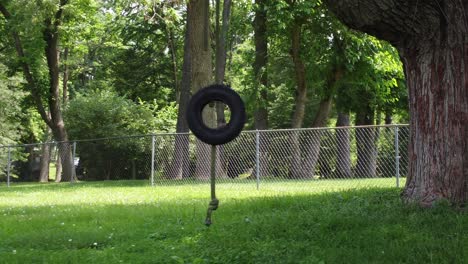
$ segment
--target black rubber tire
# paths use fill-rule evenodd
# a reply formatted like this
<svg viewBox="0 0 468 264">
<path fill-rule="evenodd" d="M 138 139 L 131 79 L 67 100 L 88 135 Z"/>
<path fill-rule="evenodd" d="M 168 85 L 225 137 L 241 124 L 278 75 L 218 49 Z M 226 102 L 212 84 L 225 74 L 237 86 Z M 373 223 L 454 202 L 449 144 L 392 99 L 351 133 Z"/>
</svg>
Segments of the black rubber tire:
<svg viewBox="0 0 468 264">
<path fill-rule="evenodd" d="M 244 104 L 240 96 L 228 86 L 215 84 L 202 89 L 193 95 L 188 105 L 186 116 L 189 128 L 197 138 L 206 143 L 212 145 L 220 145 L 230 142 L 238 136 L 244 127 L 246 117 Z M 224 126 L 215 129 L 207 127 L 203 122 L 202 113 L 203 110 L 206 105 L 217 100 L 227 105 L 230 109 L 231 113 L 230 122 Z"/>
</svg>

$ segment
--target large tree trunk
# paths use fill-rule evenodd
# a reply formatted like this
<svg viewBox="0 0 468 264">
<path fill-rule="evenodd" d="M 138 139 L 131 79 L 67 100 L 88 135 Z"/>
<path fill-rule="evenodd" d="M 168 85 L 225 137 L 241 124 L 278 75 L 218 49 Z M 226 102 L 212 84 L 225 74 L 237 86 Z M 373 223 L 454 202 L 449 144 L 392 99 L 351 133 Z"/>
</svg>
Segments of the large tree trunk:
<svg viewBox="0 0 468 264">
<path fill-rule="evenodd" d="M 351 178 L 351 166 L 350 143 L 350 128 L 339 128 L 342 127 L 350 127 L 350 119 L 348 113 L 338 113 L 338 116 L 336 126 L 336 155 L 337 159 L 336 164 L 336 169 L 335 173 L 337 178 Z"/>
<path fill-rule="evenodd" d="M 466 204 L 468 200 L 468 70 L 468 1 L 414 1 L 392 0 L 379 1 L 375 0 L 327 0 L 329 7 L 348 25 L 389 41 L 397 47 L 403 62 L 409 90 L 410 108 L 410 120 L 409 173 L 403 193 L 404 201 L 418 203 L 423 206 L 430 206 L 437 200 L 446 199 L 455 204 Z"/>
<path fill-rule="evenodd" d="M 407 50 L 403 52 L 404 62 L 408 85 L 410 89 L 410 105 L 411 117 L 410 121 L 409 172 L 405 189 L 403 194 L 406 201 L 416 201 L 425 206 L 431 206 L 434 201 L 443 198 L 458 204 L 462 204 L 468 202 L 468 43 L 460 44 L 451 31 L 446 28 L 450 44 L 442 47 L 436 43 L 428 44 L 428 48 L 434 52 L 426 52 Z M 447 9 L 449 16 L 460 11 Z M 457 27 L 454 20 L 447 22 L 452 26 Z M 468 33 L 465 29 L 465 41 Z"/>
<path fill-rule="evenodd" d="M 255 80 L 254 84 L 256 89 L 257 102 L 254 114 L 254 125 L 256 130 L 268 130 L 268 98 L 267 94 L 268 86 L 267 69 L 268 57 L 267 20 L 267 11 L 265 5 L 265 1 L 261 0 L 255 0 L 256 5 L 254 23 L 255 59 L 253 65 L 254 76 Z M 268 163 L 269 142 L 268 133 L 259 133 L 260 152 L 259 154 L 260 168 L 259 175 L 260 177 L 267 176 L 269 168 Z M 255 175 L 256 171 L 254 170 L 253 174 Z"/>
<path fill-rule="evenodd" d="M 191 85 L 192 93 L 196 92 L 200 89 L 210 84 L 212 75 L 211 51 L 210 42 L 210 29 L 209 0 L 191 0 L 188 5 L 192 15 L 190 17 L 191 30 L 189 35 L 190 39 L 192 61 L 191 70 L 191 78 L 192 82 Z M 196 161 L 195 178 L 200 179 L 209 179 L 210 175 L 210 145 L 204 143 L 197 139 L 196 146 Z M 202 114 L 204 120 L 207 126 L 212 127 L 216 127 L 215 107 L 209 106 L 205 108 Z"/>
<path fill-rule="evenodd" d="M 177 134 L 175 135 L 174 144 L 174 150 L 172 162 L 170 166 L 171 169 L 164 174 L 169 178 L 174 179 L 180 179 L 189 177 L 190 173 L 189 150 L 189 130 L 186 118 L 186 111 L 188 103 L 190 99 L 191 71 L 191 48 L 190 40 L 191 22 L 192 11 L 188 7 L 187 14 L 186 27 L 184 43 L 184 50 L 182 70 L 182 80 L 181 80 L 177 120 L 176 129 Z"/>
</svg>

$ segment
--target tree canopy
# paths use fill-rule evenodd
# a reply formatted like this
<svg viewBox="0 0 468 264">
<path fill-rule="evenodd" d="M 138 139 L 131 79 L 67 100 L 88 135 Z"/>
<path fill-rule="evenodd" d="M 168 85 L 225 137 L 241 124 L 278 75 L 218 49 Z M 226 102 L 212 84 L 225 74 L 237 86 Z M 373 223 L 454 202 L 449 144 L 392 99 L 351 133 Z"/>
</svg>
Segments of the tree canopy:
<svg viewBox="0 0 468 264">
<path fill-rule="evenodd" d="M 79 0 L 51 0 L 35 2 L 21 0 L 1 2 L 0 37 L 0 90 L 5 91 L 0 98 L 5 105 L 0 134 L 5 139 L 1 144 L 28 143 L 47 139 L 47 126 L 51 129 L 55 141 L 63 141 L 168 131 L 184 131 L 184 107 L 191 93 L 208 83 L 221 82 L 231 85 L 245 99 L 248 115 L 246 129 L 266 129 L 321 126 L 333 126 L 340 112 L 349 115 L 354 122 L 363 113 L 372 117 L 371 124 L 380 124 L 384 118 L 396 122 L 408 122 L 405 78 L 397 51 L 388 43 L 349 28 L 341 23 L 321 1 L 290 0 L 272 1 L 214 1 L 150 1 L 139 0 L 111 1 Z M 224 78 L 218 77 L 224 62 L 226 66 Z M 18 129 L 36 137 L 18 136 Z M 25 120 L 34 120 L 32 126 Z"/>
</svg>

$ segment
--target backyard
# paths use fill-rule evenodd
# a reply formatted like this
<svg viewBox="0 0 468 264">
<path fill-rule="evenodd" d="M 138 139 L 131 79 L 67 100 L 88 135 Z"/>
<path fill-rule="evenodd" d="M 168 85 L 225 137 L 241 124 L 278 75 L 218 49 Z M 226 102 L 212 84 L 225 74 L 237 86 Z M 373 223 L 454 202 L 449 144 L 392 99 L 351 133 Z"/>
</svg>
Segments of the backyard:
<svg viewBox="0 0 468 264">
<path fill-rule="evenodd" d="M 116 181 L 45 184 L 31 183 L 14 183 L 10 188 L 0 187 L 0 263 L 273 263 L 464 263 L 468 257 L 468 214 L 441 202 L 429 210 L 401 204 L 400 191 L 391 180 L 360 179 L 368 188 L 357 187 L 356 180 L 302 181 L 290 181 L 264 182 L 257 191 L 253 181 L 220 183 L 217 188 L 220 207 L 213 215 L 213 225 L 207 227 L 203 224 L 209 199 L 209 186 L 207 182 L 149 186 L 149 181 Z"/>
</svg>

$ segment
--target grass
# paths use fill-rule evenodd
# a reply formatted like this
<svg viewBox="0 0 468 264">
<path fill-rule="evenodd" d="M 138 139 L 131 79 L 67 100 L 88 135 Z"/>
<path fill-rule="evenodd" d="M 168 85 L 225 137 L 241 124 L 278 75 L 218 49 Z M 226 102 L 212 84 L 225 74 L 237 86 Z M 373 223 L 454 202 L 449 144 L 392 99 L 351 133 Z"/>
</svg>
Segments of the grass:
<svg viewBox="0 0 468 264">
<path fill-rule="evenodd" d="M 145 181 L 98 182 L 70 184 L 16 184 L 9 188 L 0 187 L 0 263 L 468 263 L 468 214 L 440 204 L 429 210 L 402 205 L 399 198 L 400 189 L 389 187 L 366 189 L 349 189 L 353 184 L 343 180 L 334 182 L 334 192 L 324 192 L 326 186 L 315 188 L 312 193 L 306 190 L 315 182 L 296 184 L 281 182 L 264 183 L 258 191 L 243 184 L 220 184 L 218 191 L 221 206 L 213 215 L 213 225 L 209 228 L 203 225 L 208 202 L 209 188 L 207 184 L 162 186 L 152 187 Z"/>
</svg>

